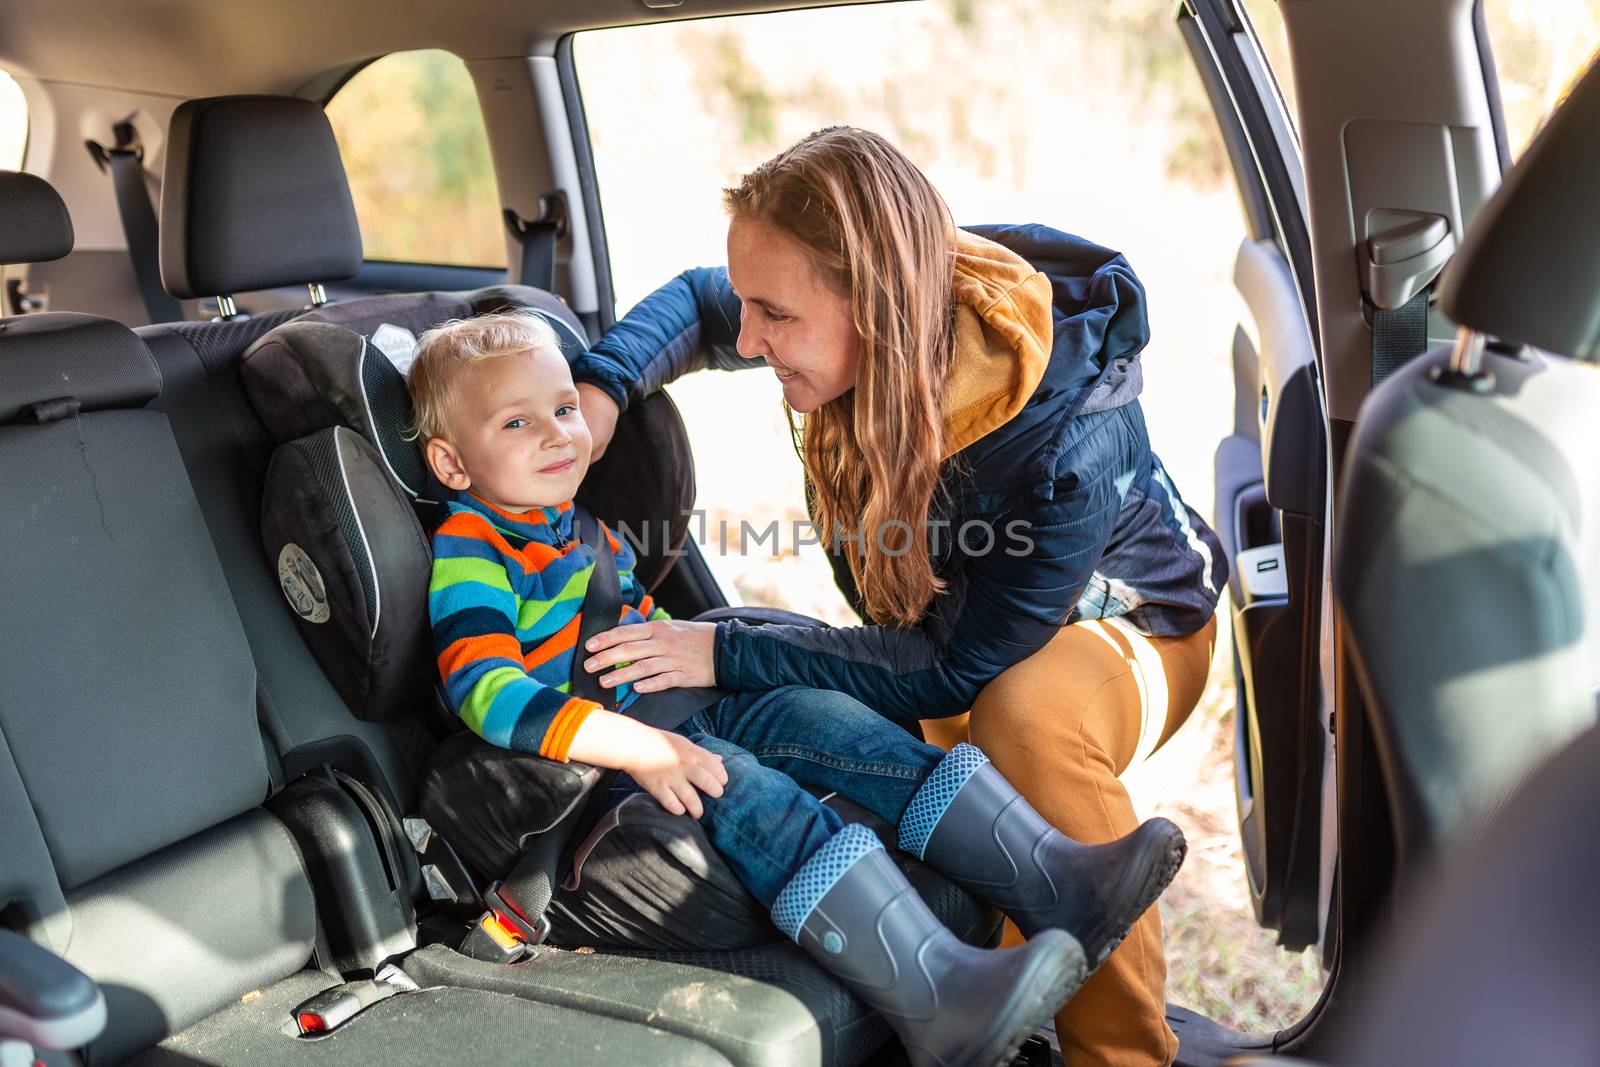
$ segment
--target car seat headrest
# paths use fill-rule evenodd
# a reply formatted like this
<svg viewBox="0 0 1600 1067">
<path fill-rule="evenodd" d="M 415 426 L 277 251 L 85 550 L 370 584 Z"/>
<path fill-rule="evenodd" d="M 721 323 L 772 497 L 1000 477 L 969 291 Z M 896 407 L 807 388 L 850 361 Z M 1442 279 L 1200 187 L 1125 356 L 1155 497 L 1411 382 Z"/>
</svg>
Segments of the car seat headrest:
<svg viewBox="0 0 1600 1067">
<path fill-rule="evenodd" d="M 48 182 L 34 175 L 21 172 L 0 171 L 0 264 L 12 265 L 45 262 L 63 258 L 71 251 L 74 243 L 74 230 L 66 207 L 59 194 Z"/>
<path fill-rule="evenodd" d="M 1600 180 L 1600 65 L 1598 61 L 1583 75 L 1473 221 L 1441 284 L 1440 306 L 1457 323 L 1477 331 L 1579 359 L 1600 360 L 1600 213 L 1594 204 Z"/>
<path fill-rule="evenodd" d="M 496 288 L 466 293 L 409 294 L 334 304 L 280 326 L 261 337 L 243 356 L 241 374 L 254 408 L 276 443 L 283 444 L 334 426 L 349 427 L 371 444 L 396 481 L 416 500 L 440 501 L 443 491 L 429 476 L 418 443 L 408 438 L 413 413 L 405 381 L 418 333 L 449 319 L 514 306 L 540 315 L 553 326 L 570 360 L 585 347 L 577 325 L 554 297 L 533 289 Z"/>
<path fill-rule="evenodd" d="M 350 190 L 330 124 L 321 106 L 299 97 L 235 96 L 192 100 L 180 105 L 171 118 L 162 191 L 160 261 L 163 286 L 181 299 L 223 295 L 278 286 L 339 281 L 356 275 L 363 264 L 362 244 Z"/>
<path fill-rule="evenodd" d="M 95 316 L 63 312 L 26 315 L 0 320 L 0 425 L 16 421 L 48 421 L 80 412 L 142 406 L 160 395 L 162 379 L 153 357 L 140 338 L 122 324 Z"/>
<path fill-rule="evenodd" d="M 331 427 L 348 427 L 371 444 L 395 481 L 413 498 L 441 499 L 429 489 L 426 469 L 416 442 L 407 438 L 413 413 L 403 373 L 406 357 L 338 324 L 296 321 L 274 328 L 247 351 L 241 371 L 251 403 L 277 444 L 284 444 Z"/>
</svg>

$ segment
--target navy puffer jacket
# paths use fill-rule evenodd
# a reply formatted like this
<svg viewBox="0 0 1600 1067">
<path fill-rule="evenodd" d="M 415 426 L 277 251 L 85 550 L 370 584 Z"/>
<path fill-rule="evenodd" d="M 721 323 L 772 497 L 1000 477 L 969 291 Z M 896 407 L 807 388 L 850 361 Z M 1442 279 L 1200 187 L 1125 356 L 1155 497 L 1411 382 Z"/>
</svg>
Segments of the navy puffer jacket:
<svg viewBox="0 0 1600 1067">
<path fill-rule="evenodd" d="M 1217 537 L 1183 501 L 1149 445 L 1141 406 L 1139 355 L 1149 339 L 1141 285 L 1122 255 L 1045 226 L 977 226 L 961 232 L 956 259 L 957 365 L 966 360 L 961 396 L 945 397 L 946 433 L 958 447 L 944 464 L 929 527 L 935 535 L 935 570 L 949 585 L 914 628 L 866 626 L 827 628 L 717 624 L 717 683 L 727 689 L 767 689 L 793 683 L 849 693 L 890 717 L 907 720 L 960 714 L 988 681 L 1039 649 L 1067 622 L 1121 616 L 1149 636 L 1184 636 L 1206 625 L 1228 575 Z M 689 270 L 647 297 L 573 365 L 575 377 L 608 391 L 622 406 L 693 369 L 765 366 L 735 353 L 741 308 L 722 268 Z M 834 553 L 834 574 L 859 611 L 847 566 Z M 958 426 L 948 421 L 956 408 L 970 416 Z M 955 536 L 976 521 L 971 537 Z"/>
</svg>

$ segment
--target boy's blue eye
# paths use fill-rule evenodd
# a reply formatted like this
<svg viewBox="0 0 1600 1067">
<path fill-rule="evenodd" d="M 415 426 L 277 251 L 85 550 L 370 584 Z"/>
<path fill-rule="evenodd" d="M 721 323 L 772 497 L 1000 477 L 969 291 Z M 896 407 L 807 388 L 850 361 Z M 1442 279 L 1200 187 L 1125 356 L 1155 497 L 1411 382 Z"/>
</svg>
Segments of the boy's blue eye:
<svg viewBox="0 0 1600 1067">
<path fill-rule="evenodd" d="M 559 407 L 556 411 L 557 418 L 573 413 L 577 410 L 575 405 L 566 404 Z"/>
<path fill-rule="evenodd" d="M 508 429 L 518 429 L 527 424 L 523 418 L 513 418 L 507 422 L 503 428 Z"/>
</svg>

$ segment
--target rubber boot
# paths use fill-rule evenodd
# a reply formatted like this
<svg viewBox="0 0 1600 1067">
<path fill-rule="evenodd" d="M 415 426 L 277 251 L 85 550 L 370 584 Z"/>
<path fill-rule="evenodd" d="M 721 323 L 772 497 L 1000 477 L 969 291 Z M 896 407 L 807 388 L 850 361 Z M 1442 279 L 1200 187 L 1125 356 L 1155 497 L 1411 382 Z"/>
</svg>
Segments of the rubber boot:
<svg viewBox="0 0 1600 1067">
<path fill-rule="evenodd" d="M 869 829 L 851 823 L 812 856 L 779 895 L 772 912 L 775 923 L 826 969 L 889 1022 L 905 1047 L 912 1067 L 998 1067 L 1009 1063 L 1022 1043 L 1048 1021 L 1087 979 L 1087 964 L 1076 941 L 1064 931 L 1049 930 L 1019 948 L 990 950 L 974 948 L 959 940 L 933 915 Z"/>
<path fill-rule="evenodd" d="M 944 758 L 914 796 L 901 821 L 899 846 L 999 909 L 1030 939 L 1049 929 L 1064 929 L 1080 941 L 1092 969 L 1104 961 L 1176 875 L 1186 853 L 1185 839 L 1176 824 L 1159 818 L 1147 821 L 1132 833 L 1107 844 L 1085 846 L 1056 830 L 996 771 L 978 748 L 962 742 Z"/>
</svg>

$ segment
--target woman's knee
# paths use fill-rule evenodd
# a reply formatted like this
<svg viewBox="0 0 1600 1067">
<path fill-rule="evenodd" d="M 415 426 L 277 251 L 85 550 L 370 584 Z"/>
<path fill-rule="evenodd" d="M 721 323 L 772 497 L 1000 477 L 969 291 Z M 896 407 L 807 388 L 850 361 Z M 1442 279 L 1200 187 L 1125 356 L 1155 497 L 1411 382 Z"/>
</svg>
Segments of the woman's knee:
<svg viewBox="0 0 1600 1067">
<path fill-rule="evenodd" d="M 975 744 L 980 736 L 1020 736 L 1017 731 L 1060 738 L 1079 735 L 1092 708 L 1131 673 L 1129 658 L 1119 646 L 1092 623 L 1080 623 L 1065 627 L 1042 648 L 989 681 L 973 703 L 970 728 Z"/>
</svg>

